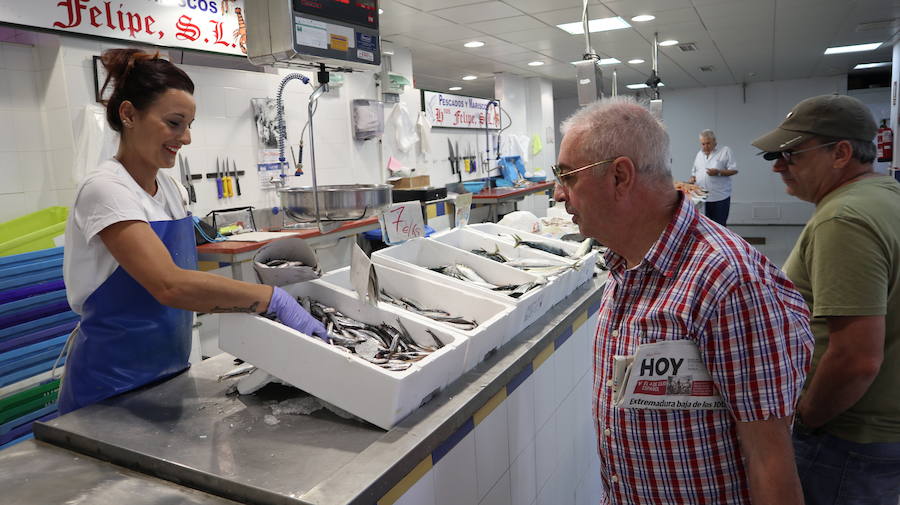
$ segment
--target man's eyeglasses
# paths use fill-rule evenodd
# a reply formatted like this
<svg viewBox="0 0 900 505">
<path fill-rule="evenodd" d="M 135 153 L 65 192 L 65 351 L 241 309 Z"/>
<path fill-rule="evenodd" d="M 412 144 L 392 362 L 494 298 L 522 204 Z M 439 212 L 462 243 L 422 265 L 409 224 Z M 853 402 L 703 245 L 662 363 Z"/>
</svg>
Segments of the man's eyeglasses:
<svg viewBox="0 0 900 505">
<path fill-rule="evenodd" d="M 763 158 L 769 161 L 778 160 L 776 159 L 781 158 L 788 164 L 793 164 L 791 159 L 794 155 L 806 152 L 836 144 L 841 141 L 833 141 L 797 151 L 788 150 L 777 152 L 767 152 L 763 153 Z"/>
<path fill-rule="evenodd" d="M 558 165 L 552 165 L 551 170 L 554 175 L 556 179 L 560 184 L 565 185 L 564 177 L 572 175 L 576 173 L 596 166 L 615 161 L 618 157 L 592 163 L 588 165 L 578 168 L 572 170 L 562 171 Z"/>
</svg>

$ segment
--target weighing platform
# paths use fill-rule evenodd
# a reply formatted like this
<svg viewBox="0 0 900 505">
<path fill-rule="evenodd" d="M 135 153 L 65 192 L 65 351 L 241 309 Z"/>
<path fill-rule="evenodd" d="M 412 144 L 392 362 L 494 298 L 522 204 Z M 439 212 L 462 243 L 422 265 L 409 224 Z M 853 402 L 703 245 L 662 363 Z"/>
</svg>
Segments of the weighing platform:
<svg viewBox="0 0 900 505">
<path fill-rule="evenodd" d="M 421 477 L 424 462 L 436 462 L 448 441 L 466 435 L 466 427 L 479 422 L 556 350 L 563 349 L 569 360 L 585 359 L 589 347 L 562 347 L 565 342 L 589 343 L 588 332 L 597 315 L 605 274 L 589 281 L 479 365 L 387 432 L 360 421 L 343 419 L 323 409 L 310 415 L 271 415 L 271 401 L 304 394 L 296 390 L 273 385 L 251 396 L 225 396 L 237 379 L 216 380 L 219 375 L 234 368 L 232 356 L 222 354 L 202 362 L 173 379 L 77 411 L 52 421 L 35 424 L 35 436 L 42 441 L 117 464 L 140 474 L 131 474 L 116 467 L 104 467 L 136 489 L 154 489 L 155 477 L 237 502 L 263 504 L 359 504 L 392 503 Z M 62 473 L 73 472 L 91 458 L 72 464 L 72 454 L 37 441 L 0 453 L 0 488 L 13 489 L 22 482 L 45 477 L 46 459 L 55 457 Z M 14 455 L 32 449 L 50 453 L 28 465 Z M 51 505 L 69 503 L 68 499 L 24 498 L 16 503 Z M 63 478 L 75 494 L 78 487 L 93 489 L 90 476 L 83 480 Z M 186 503 L 228 503 L 198 493 Z M 184 488 L 164 488 L 158 492 L 184 493 Z M 157 503 L 136 498 L 127 500 L 134 503 Z"/>
</svg>

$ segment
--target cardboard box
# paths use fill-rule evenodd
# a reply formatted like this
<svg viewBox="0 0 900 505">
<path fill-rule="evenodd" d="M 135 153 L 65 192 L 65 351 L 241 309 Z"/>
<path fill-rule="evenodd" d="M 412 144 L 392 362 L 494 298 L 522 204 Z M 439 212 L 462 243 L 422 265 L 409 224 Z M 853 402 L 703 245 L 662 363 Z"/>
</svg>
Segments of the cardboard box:
<svg viewBox="0 0 900 505">
<path fill-rule="evenodd" d="M 406 177 L 393 180 L 389 180 L 393 187 L 399 189 L 405 189 L 424 188 L 430 186 L 430 176 L 426 175 Z"/>
</svg>

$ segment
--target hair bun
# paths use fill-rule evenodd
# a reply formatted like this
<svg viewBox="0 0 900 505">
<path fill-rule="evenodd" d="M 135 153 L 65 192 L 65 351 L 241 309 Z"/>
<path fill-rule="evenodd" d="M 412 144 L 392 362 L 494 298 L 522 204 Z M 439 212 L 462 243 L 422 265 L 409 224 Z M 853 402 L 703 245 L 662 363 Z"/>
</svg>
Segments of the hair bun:
<svg viewBox="0 0 900 505">
<path fill-rule="evenodd" d="M 158 59 L 159 55 L 158 51 L 153 54 L 148 53 L 140 49 L 131 48 L 129 49 L 111 49 L 104 51 L 101 57 L 101 61 L 104 67 L 107 72 L 107 76 L 101 89 L 101 96 L 112 79 L 115 88 L 121 87 L 133 69 L 136 63 L 151 60 Z"/>
</svg>

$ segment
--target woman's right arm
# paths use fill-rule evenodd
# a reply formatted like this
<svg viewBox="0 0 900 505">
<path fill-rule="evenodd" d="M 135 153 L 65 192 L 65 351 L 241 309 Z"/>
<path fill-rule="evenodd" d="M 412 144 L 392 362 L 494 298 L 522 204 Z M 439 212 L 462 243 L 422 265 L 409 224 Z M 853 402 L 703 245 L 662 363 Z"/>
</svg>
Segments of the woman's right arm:
<svg viewBox="0 0 900 505">
<path fill-rule="evenodd" d="M 123 221 L 111 225 L 99 232 L 101 240 L 120 265 L 160 303 L 171 307 L 205 313 L 234 312 L 260 313 L 267 311 L 273 292 L 272 286 L 242 282 L 204 272 L 182 269 L 175 264 L 169 252 L 149 224 L 143 221 Z"/>
</svg>

